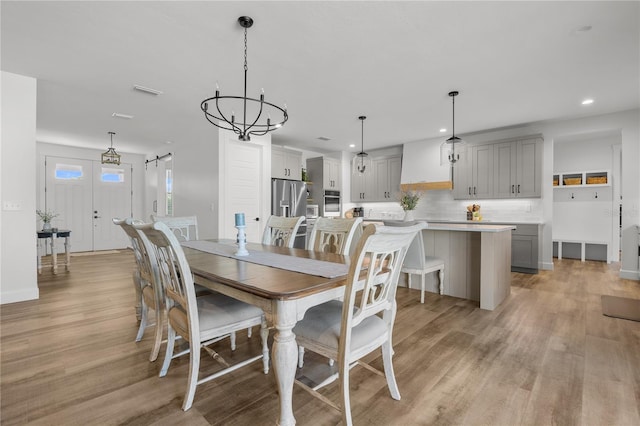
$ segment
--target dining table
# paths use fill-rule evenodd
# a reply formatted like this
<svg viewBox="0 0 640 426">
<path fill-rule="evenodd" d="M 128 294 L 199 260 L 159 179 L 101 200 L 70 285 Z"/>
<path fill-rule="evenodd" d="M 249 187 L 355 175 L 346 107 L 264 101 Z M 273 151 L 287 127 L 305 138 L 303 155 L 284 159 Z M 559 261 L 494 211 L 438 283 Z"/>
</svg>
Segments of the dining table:
<svg viewBox="0 0 640 426">
<path fill-rule="evenodd" d="M 183 243 L 183 249 L 193 275 L 195 283 L 234 298 L 260 307 L 264 312 L 268 323 L 275 328 L 274 342 L 272 346 L 272 363 L 279 395 L 280 415 L 277 424 L 285 426 L 295 424 L 292 401 L 298 354 L 296 339 L 292 330 L 308 309 L 324 302 L 343 297 L 350 260 L 348 256 L 252 243 L 246 245 L 249 255 L 238 256 L 234 253 L 238 248 L 233 240 L 203 240 Z"/>
</svg>

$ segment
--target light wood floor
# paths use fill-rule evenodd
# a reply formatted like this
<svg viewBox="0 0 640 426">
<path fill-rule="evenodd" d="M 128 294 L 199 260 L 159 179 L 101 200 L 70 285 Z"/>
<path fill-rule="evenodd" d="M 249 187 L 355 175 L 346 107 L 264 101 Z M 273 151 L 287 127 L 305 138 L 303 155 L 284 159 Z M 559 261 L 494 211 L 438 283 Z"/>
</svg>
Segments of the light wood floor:
<svg viewBox="0 0 640 426">
<path fill-rule="evenodd" d="M 617 267 L 598 262 L 563 260 L 554 262 L 556 270 L 533 275 L 513 273 L 512 295 L 494 312 L 479 310 L 475 303 L 429 293 L 424 306 L 419 303 L 419 291 L 402 288 L 398 291 L 399 308 L 394 335 L 396 376 L 402 397 L 400 402 L 390 398 L 384 378 L 358 366 L 352 370 L 351 398 L 355 425 L 640 425 L 640 323 L 601 315 L 600 294 L 640 298 L 640 283 L 617 278 Z M 134 256 L 128 250 L 117 254 L 73 257 L 71 272 L 53 276 L 47 271 L 39 278 L 40 300 L 1 306 L 1 424 L 84 425 L 130 424 L 135 425 L 272 425 L 279 410 L 273 374 L 263 375 L 258 362 L 198 388 L 192 410 L 184 413 L 180 407 L 186 384 L 187 356 L 173 364 L 166 378 L 157 378 L 163 353 L 156 363 L 148 363 L 151 332 L 139 343 L 134 342 L 137 328 L 133 305 L 134 292 L 131 280 Z M 294 388 L 294 412 L 300 425 L 337 425 L 339 414 L 298 387 Z M 239 349 L 231 355 L 227 341 L 216 344 L 219 351 L 229 362 L 260 352 L 257 329 L 252 338 L 238 335 Z M 307 352 L 305 368 L 299 374 L 308 378 L 329 369 L 325 361 Z M 335 384 L 324 389 L 326 397 L 339 401 Z M 377 353 L 367 359 L 371 365 L 382 370 L 382 361 Z M 218 369 L 217 362 L 205 357 L 203 370 Z"/>
</svg>

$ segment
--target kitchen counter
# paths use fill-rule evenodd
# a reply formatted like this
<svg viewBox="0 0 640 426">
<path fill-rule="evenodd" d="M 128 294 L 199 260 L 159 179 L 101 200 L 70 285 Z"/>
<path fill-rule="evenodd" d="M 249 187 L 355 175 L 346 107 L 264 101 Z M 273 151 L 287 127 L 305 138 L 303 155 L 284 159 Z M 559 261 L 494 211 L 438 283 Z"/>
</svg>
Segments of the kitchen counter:
<svg viewBox="0 0 640 426">
<path fill-rule="evenodd" d="M 427 221 L 428 225 L 428 229 L 434 230 L 451 231 L 482 232 L 502 232 L 516 229 L 516 225 L 499 224 L 495 223 L 477 222 L 470 223 L 464 222 L 433 222 Z M 384 220 L 364 219 L 363 224 L 391 222 L 402 222 L 400 221 Z"/>
</svg>

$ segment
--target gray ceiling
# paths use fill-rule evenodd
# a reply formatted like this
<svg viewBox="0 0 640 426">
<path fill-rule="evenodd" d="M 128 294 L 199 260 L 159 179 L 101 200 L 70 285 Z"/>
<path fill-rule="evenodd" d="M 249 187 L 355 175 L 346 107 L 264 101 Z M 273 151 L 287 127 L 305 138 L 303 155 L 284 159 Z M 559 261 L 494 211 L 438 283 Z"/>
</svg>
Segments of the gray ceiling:
<svg viewBox="0 0 640 426">
<path fill-rule="evenodd" d="M 150 154 L 167 149 L 167 140 L 183 147 L 205 143 L 217 129 L 203 118 L 199 102 L 213 94 L 217 80 L 224 94 L 242 95 L 243 31 L 236 21 L 238 16 L 251 15 L 256 22 L 248 32 L 249 94 L 256 98 L 264 87 L 267 101 L 288 106 L 290 120 L 272 135 L 274 143 L 318 151 L 359 150 L 361 134 L 359 115 L 365 115 L 365 150 L 451 134 L 451 90 L 456 90 L 456 134 L 461 134 L 543 120 L 588 116 L 640 107 L 639 2 L 385 2 L 375 1 L 203 2 L 56 2 L 1 2 L 1 70 L 38 78 L 37 136 L 39 141 L 102 148 L 108 146 L 108 131 L 116 131 L 115 144 L 119 151 Z M 164 91 L 159 97 L 132 90 L 134 83 Z M 112 117 L 113 111 L 135 116 L 131 121 Z M 588 107 L 580 104 L 586 97 L 596 101 Z M 576 30 L 591 25 L 591 31 Z"/>
</svg>

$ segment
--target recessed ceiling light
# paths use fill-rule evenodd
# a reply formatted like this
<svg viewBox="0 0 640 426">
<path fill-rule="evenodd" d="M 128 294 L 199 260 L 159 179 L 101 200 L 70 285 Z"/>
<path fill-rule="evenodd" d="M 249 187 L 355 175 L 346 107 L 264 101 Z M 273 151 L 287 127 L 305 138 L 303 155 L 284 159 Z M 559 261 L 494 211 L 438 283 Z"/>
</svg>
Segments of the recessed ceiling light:
<svg viewBox="0 0 640 426">
<path fill-rule="evenodd" d="M 112 115 L 114 117 L 126 119 L 131 119 L 134 117 L 131 115 L 114 112 Z"/>
<path fill-rule="evenodd" d="M 349 146 L 350 148 L 354 148 L 355 146 L 355 144 L 350 144 Z"/>
<path fill-rule="evenodd" d="M 159 90 L 146 87 L 139 85 L 133 85 L 134 89 L 140 91 L 155 95 L 159 95 L 164 93 L 163 92 Z"/>
<path fill-rule="evenodd" d="M 586 99 L 582 101 L 582 105 L 589 105 L 593 103 L 595 101 L 592 99 Z"/>
<path fill-rule="evenodd" d="M 331 138 L 323 137 L 322 136 L 317 138 L 319 140 L 325 141 L 329 141 L 330 139 Z"/>
<path fill-rule="evenodd" d="M 173 142 L 169 140 L 165 142 L 167 143 L 165 144 L 172 144 Z"/>
<path fill-rule="evenodd" d="M 448 130 L 445 128 L 441 128 L 439 131 L 442 133 L 446 132 Z"/>
</svg>

